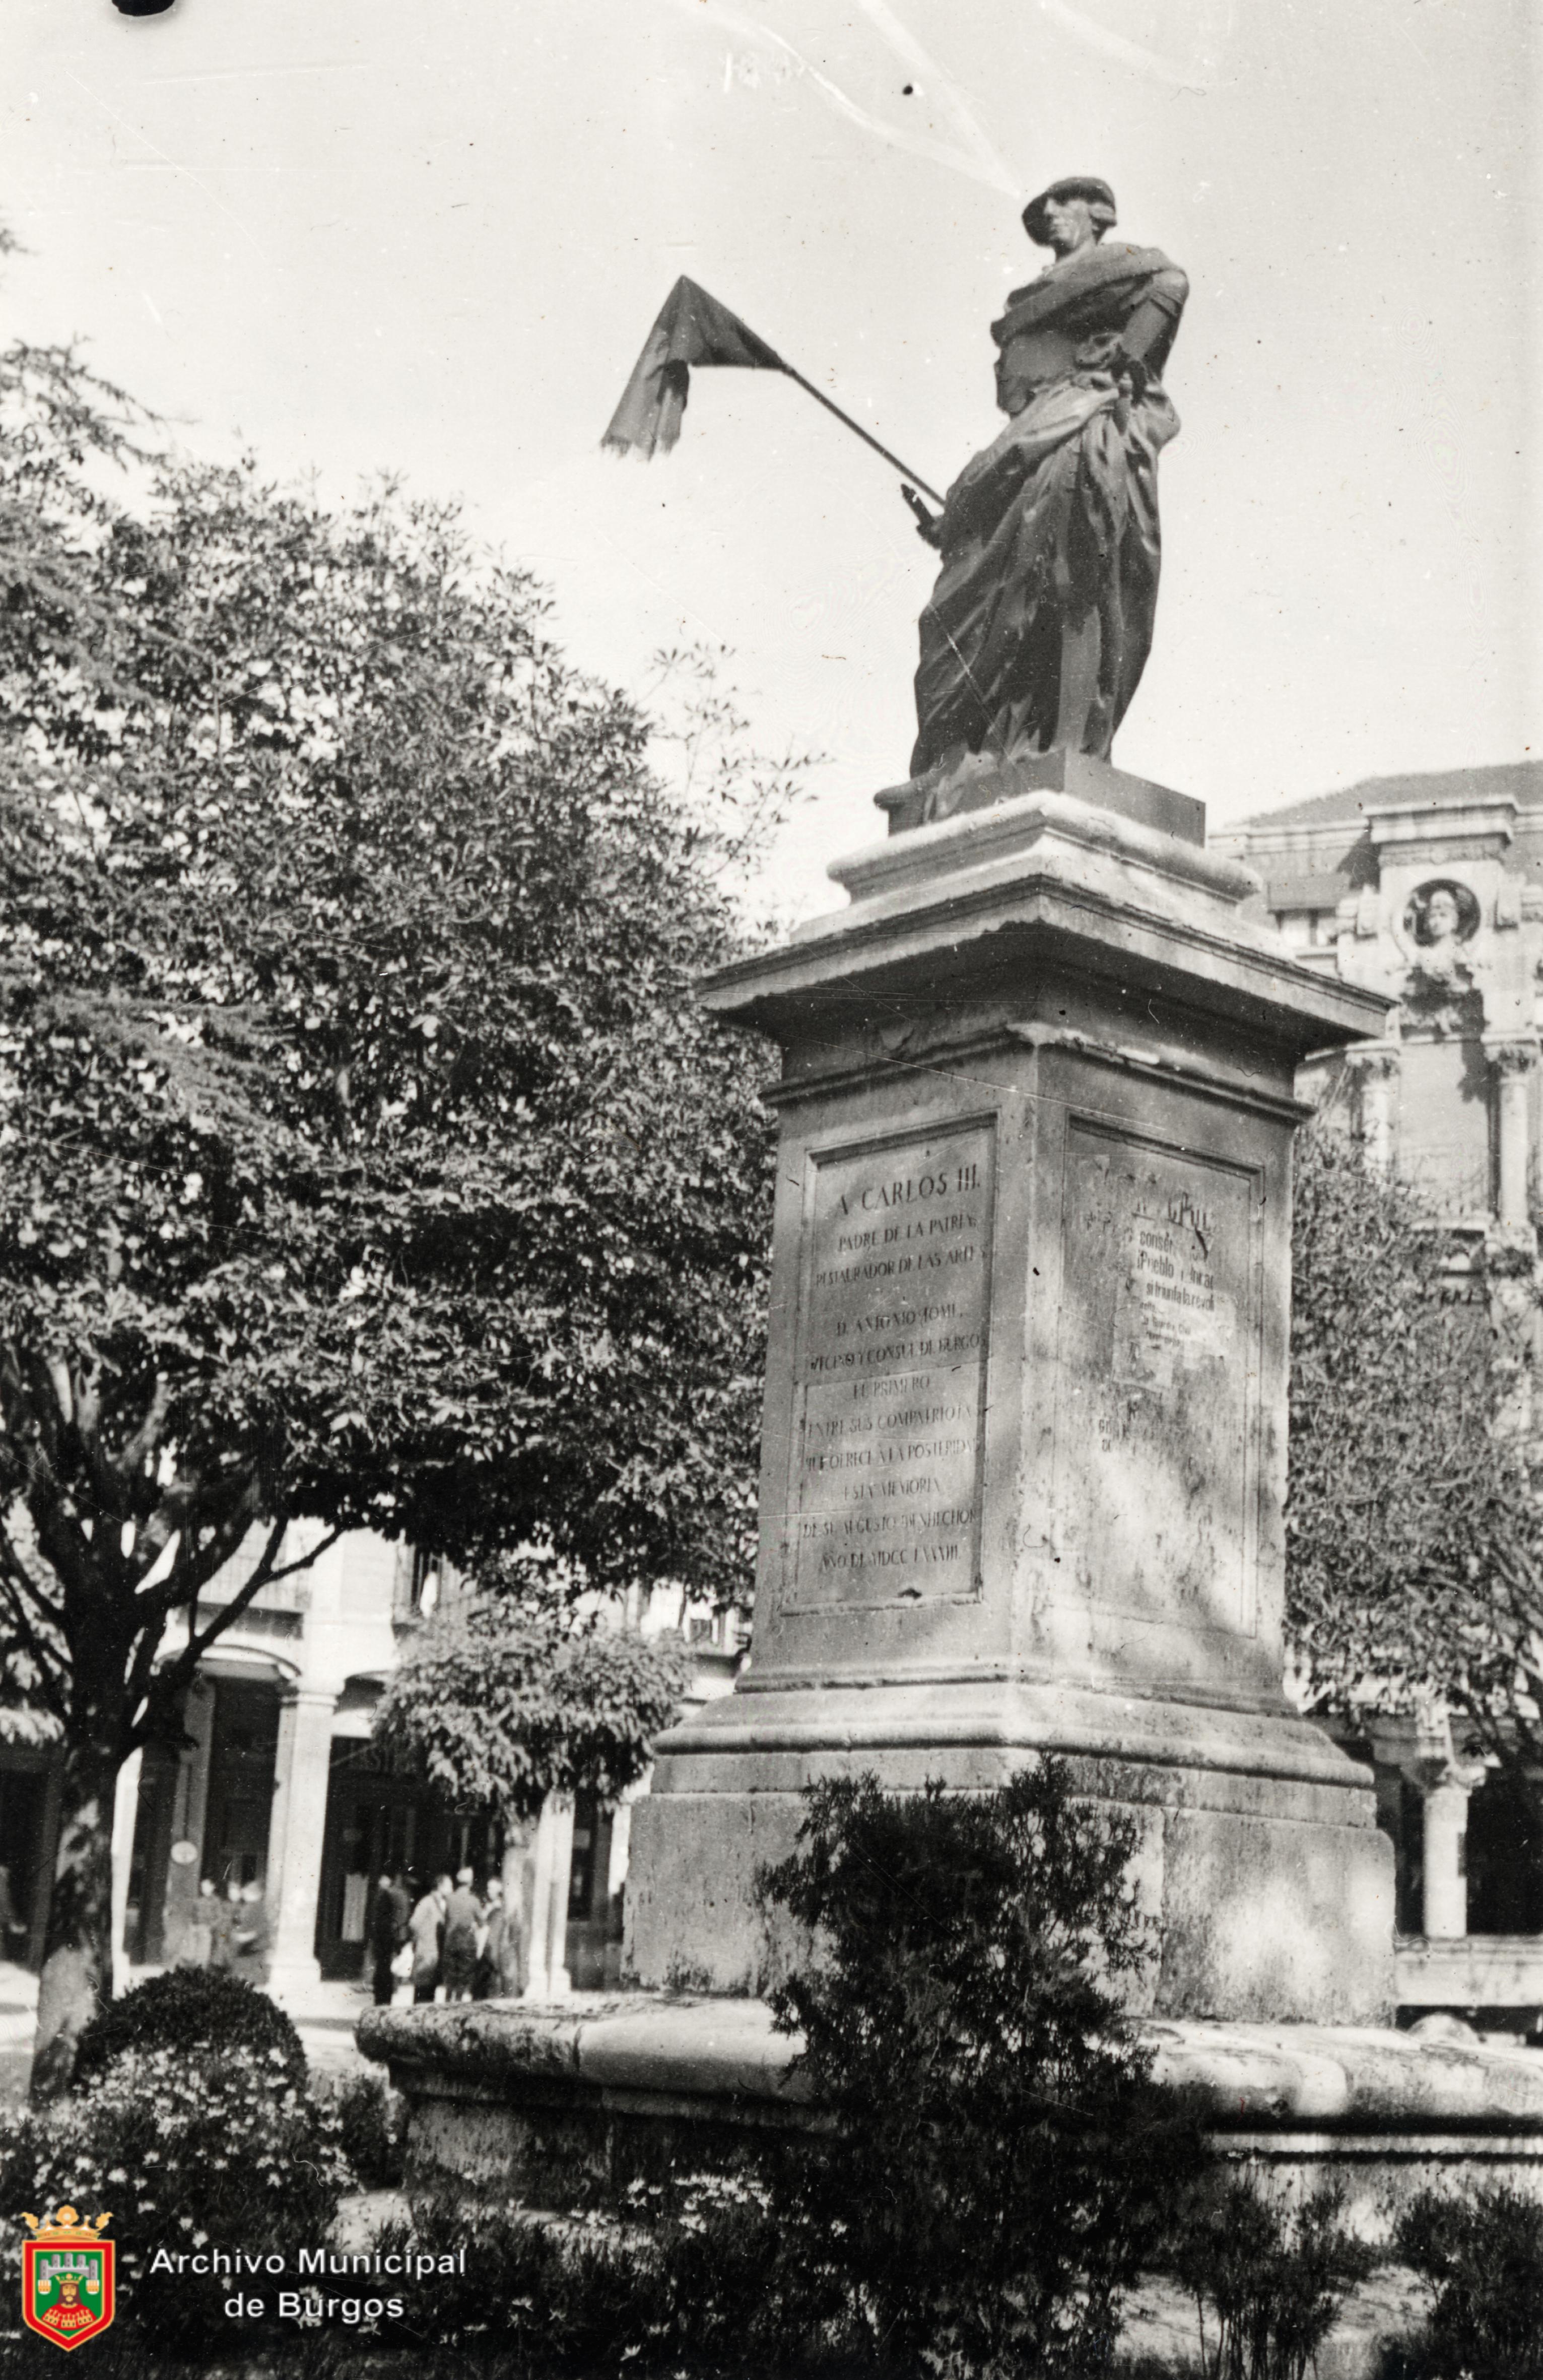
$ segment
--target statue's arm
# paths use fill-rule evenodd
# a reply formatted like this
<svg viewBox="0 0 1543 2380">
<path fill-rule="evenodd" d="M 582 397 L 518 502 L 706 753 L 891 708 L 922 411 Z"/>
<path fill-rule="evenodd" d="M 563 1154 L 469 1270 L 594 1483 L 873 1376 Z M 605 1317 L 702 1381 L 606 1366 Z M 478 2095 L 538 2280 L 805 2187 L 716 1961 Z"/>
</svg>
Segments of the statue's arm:
<svg viewBox="0 0 1543 2380">
<path fill-rule="evenodd" d="M 1180 268 L 1167 263 L 1153 273 L 1123 327 L 1120 337 L 1121 355 L 1139 368 L 1142 382 L 1158 379 L 1172 347 L 1189 290 L 1188 279 Z"/>
</svg>

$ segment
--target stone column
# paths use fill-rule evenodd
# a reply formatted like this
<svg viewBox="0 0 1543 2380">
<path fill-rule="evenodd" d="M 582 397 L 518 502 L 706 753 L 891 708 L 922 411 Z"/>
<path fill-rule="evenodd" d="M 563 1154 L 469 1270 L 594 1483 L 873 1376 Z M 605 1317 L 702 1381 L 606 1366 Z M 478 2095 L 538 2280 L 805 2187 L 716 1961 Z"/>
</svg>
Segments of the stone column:
<svg viewBox="0 0 1543 2380">
<path fill-rule="evenodd" d="M 1466 1840 L 1468 1805 L 1472 1795 L 1483 1784 L 1488 1771 L 1482 1760 L 1451 1756 L 1424 1764 L 1424 1846 L 1423 1928 L 1428 1939 L 1464 1938 L 1468 1933 Z"/>
<path fill-rule="evenodd" d="M 314 1944 L 329 1781 L 332 1722 L 337 1698 L 332 1692 L 306 1689 L 287 1694 L 281 1706 L 265 1900 L 270 1933 L 270 1992 L 281 2000 L 303 1997 L 321 1982 Z"/>
<path fill-rule="evenodd" d="M 1538 1062 L 1539 1048 L 1536 1038 L 1489 1039 L 1487 1036 L 1484 1046 L 1498 1088 L 1498 1169 L 1497 1220 L 1502 1228 L 1523 1228 L 1530 1222 L 1529 1203 L 1531 1076 Z"/>
<path fill-rule="evenodd" d="M 550 1794 L 542 1809 L 534 1847 L 535 1871 L 527 2000 L 541 2001 L 566 1998 L 573 1988 L 565 1962 L 565 1937 L 575 1808 L 571 1795 Z"/>
<path fill-rule="evenodd" d="M 1400 1054 L 1396 1046 L 1374 1046 L 1349 1052 L 1345 1065 L 1359 1089 L 1359 1132 L 1369 1162 L 1382 1172 L 1391 1168 L 1394 1151 L 1394 1099 L 1400 1067 Z"/>
<path fill-rule="evenodd" d="M 127 1983 L 127 1947 L 124 1939 L 130 1871 L 137 1819 L 142 1752 L 136 1748 L 121 1765 L 116 1779 L 111 1849 L 112 1899 L 111 1931 L 115 1993 Z"/>
<path fill-rule="evenodd" d="M 1440 1781 L 1427 1787 L 1424 1806 L 1423 1932 L 1428 1939 L 1460 1939 L 1467 1934 L 1466 1828 L 1470 1788 L 1450 1772 Z"/>
</svg>

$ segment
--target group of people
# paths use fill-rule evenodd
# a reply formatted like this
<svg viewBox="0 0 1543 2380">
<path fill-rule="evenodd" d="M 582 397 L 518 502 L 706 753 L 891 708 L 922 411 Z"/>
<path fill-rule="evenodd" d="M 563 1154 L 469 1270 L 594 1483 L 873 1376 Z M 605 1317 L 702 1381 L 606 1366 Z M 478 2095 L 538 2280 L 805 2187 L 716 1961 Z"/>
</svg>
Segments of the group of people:
<svg viewBox="0 0 1543 2380">
<path fill-rule="evenodd" d="M 526 1975 L 524 1934 L 517 1910 L 505 1903 L 500 1877 L 490 1876 L 480 1898 L 471 1867 L 462 1867 L 454 1878 L 442 1872 L 426 1890 L 415 1894 L 415 1877 L 387 1873 L 380 1877 L 371 1908 L 368 1935 L 374 2002 L 389 2005 L 399 1982 L 410 1981 L 414 2004 L 431 2003 L 441 1994 L 447 2002 L 512 1996 L 523 1990 Z"/>
<path fill-rule="evenodd" d="M 266 1980 L 269 1935 L 262 1884 L 253 1879 L 244 1884 L 233 1876 L 226 1882 L 223 1895 L 214 1878 L 203 1877 L 188 1915 L 188 1947 L 180 1963 L 229 1969 L 259 1986 Z"/>
</svg>

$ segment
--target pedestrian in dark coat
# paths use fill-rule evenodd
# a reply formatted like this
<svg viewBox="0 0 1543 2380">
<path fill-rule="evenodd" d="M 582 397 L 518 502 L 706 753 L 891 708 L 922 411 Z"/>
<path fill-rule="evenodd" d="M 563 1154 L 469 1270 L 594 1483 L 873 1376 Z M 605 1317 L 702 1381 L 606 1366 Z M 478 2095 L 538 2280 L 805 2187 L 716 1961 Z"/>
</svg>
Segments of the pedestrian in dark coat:
<svg viewBox="0 0 1543 2380">
<path fill-rule="evenodd" d="M 380 1877 L 370 1915 L 369 1935 L 371 1961 L 372 1996 L 377 2005 L 390 2005 L 396 1979 L 393 1971 L 393 1960 L 407 1938 L 410 1904 L 407 1891 L 395 1875 L 389 1872 Z"/>
</svg>

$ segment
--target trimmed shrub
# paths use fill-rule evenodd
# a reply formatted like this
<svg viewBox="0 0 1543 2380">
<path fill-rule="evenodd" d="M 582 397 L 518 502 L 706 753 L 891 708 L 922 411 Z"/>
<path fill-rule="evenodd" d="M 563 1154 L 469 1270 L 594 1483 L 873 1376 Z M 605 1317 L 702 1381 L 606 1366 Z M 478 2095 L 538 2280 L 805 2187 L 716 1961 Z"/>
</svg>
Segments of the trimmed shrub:
<svg viewBox="0 0 1543 2380">
<path fill-rule="evenodd" d="M 1401 2362 L 1407 2380 L 1543 2380 L 1543 2206 L 1503 2184 L 1462 2196 L 1425 2192 L 1406 2208 L 1394 2232 L 1397 2253 L 1434 2286 L 1434 2303 L 1424 2338 Z"/>
<path fill-rule="evenodd" d="M 1049 1758 L 993 1793 L 962 1797 L 931 1781 L 918 1797 L 886 1796 L 874 1777 L 812 1785 L 795 1856 L 761 1878 L 761 1892 L 811 1931 L 818 1956 L 772 1996 L 779 2023 L 806 2035 L 805 2069 L 838 2123 L 827 2153 L 787 2167 L 776 2185 L 780 2212 L 807 2268 L 837 2287 L 881 2369 L 1010 2376 L 1107 2369 L 1122 2299 L 1166 2229 L 1175 2194 L 1198 2170 L 1204 2155 L 1197 2122 L 1151 2084 L 1151 2058 L 1125 2017 L 1120 1995 L 1152 1956 L 1151 1929 L 1136 1910 L 1128 1868 L 1137 1842 L 1135 1821 L 1075 1799 L 1066 1764 Z"/>
<path fill-rule="evenodd" d="M 286 2077 L 298 2089 L 305 2084 L 308 2070 L 303 2047 L 294 2023 L 273 2000 L 242 1978 L 218 1968 L 176 1968 L 138 1985 L 103 2009 L 82 2032 L 77 2049 L 73 2088 L 93 2081 L 125 2052 L 175 2048 L 185 2052 L 247 2047 L 264 2058 L 273 2050 Z"/>
<path fill-rule="evenodd" d="M 230 2277 L 155 2268 L 158 2252 L 191 2254 L 211 2247 L 284 2255 L 291 2265 L 299 2250 L 321 2245 L 352 2177 L 340 2151 L 338 2119 L 291 2080 L 279 2046 L 261 2052 L 242 2044 L 209 2059 L 189 2058 L 181 2048 L 128 2049 L 113 2058 L 89 2094 L 74 2095 L 0 2126 L 0 2204 L 43 2211 L 67 2201 L 89 2214 L 111 2211 L 122 2291 L 119 2319 L 159 2350 L 195 2356 L 233 2344 L 222 2304 L 236 2285 Z M 0 2304 L 17 2303 L 21 2240 L 0 2239 Z"/>
<path fill-rule="evenodd" d="M 1373 2269 L 1375 2252 L 1344 2228 L 1343 2191 L 1326 2185 L 1292 2209 L 1264 2196 L 1248 2177 L 1211 2174 L 1191 2189 L 1176 2224 L 1167 2261 L 1174 2276 L 1197 2299 L 1202 2369 L 1206 2380 L 1305 2380 L 1351 2289 Z"/>
</svg>

